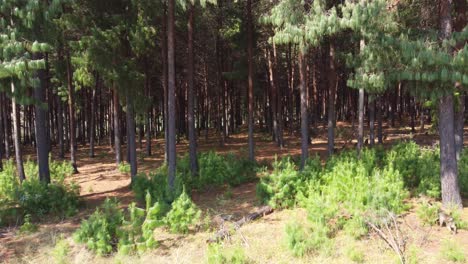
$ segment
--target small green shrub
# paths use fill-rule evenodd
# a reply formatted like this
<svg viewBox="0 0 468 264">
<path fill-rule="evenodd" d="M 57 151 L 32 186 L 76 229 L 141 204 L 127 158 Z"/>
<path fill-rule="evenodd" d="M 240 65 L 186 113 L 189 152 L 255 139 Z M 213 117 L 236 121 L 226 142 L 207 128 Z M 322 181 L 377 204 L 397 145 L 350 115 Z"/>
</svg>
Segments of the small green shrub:
<svg viewBox="0 0 468 264">
<path fill-rule="evenodd" d="M 129 174 L 131 169 L 130 164 L 126 163 L 127 162 L 123 162 L 118 165 L 118 171 L 121 173 L 125 174 Z"/>
<path fill-rule="evenodd" d="M 393 146 L 391 150 L 387 153 L 386 158 L 386 164 L 393 164 L 394 168 L 399 171 L 402 176 L 407 187 L 412 188 L 417 188 L 421 179 L 418 172 L 419 168 L 418 163 L 421 152 L 420 148 L 413 140 L 408 142 L 401 142 Z"/>
<path fill-rule="evenodd" d="M 352 261 L 356 263 L 364 263 L 365 259 L 364 252 L 360 250 L 354 246 L 352 246 L 348 248 L 346 252 L 347 257 Z"/>
<path fill-rule="evenodd" d="M 189 227 L 197 222 L 200 218 L 201 212 L 192 201 L 185 191 L 172 203 L 172 209 L 166 214 L 165 222 L 171 232 L 178 233 L 188 233 Z"/>
<path fill-rule="evenodd" d="M 262 177 L 256 188 L 256 193 L 261 202 L 266 203 L 275 208 L 289 208 L 295 206 L 297 202 L 297 193 L 305 193 L 308 185 L 308 181 L 316 177 L 321 169 L 320 161 L 318 157 L 308 162 L 303 171 L 303 172 L 298 171 L 297 167 L 290 157 L 285 157 L 279 161 L 275 159 L 273 166 L 273 171 L 265 177 Z"/>
<path fill-rule="evenodd" d="M 0 171 L 0 202 L 3 203 L 16 200 L 16 194 L 18 189 L 20 185 L 18 178 L 16 175 L 16 169 L 14 164 L 12 160 L 7 160 L 3 165 L 3 171 Z"/>
<path fill-rule="evenodd" d="M 56 241 L 55 246 L 51 253 L 54 259 L 54 262 L 58 264 L 64 264 L 68 263 L 67 258 L 70 251 L 70 247 L 68 243 L 65 239 L 61 238 Z"/>
<path fill-rule="evenodd" d="M 122 225 L 123 215 L 123 210 L 119 208 L 120 205 L 117 200 L 107 198 L 104 202 L 88 219 L 83 221 L 79 229 L 74 234 L 74 238 L 77 242 L 86 244 L 87 248 L 99 255 L 106 255 L 110 253 L 117 244 L 117 230 Z"/>
<path fill-rule="evenodd" d="M 24 222 L 20 229 L 19 228 L 20 233 L 25 234 L 30 234 L 34 233 L 38 230 L 38 226 L 32 223 L 31 221 L 31 217 L 28 213 L 24 218 Z"/>
<path fill-rule="evenodd" d="M 297 223 L 293 223 L 286 225 L 286 236 L 288 248 L 292 251 L 293 255 L 301 257 L 313 251 L 327 255 L 331 252 L 332 245 L 333 241 L 328 237 L 329 231 L 326 225 L 318 223 L 313 224 L 312 226 L 307 228 Z"/>
<path fill-rule="evenodd" d="M 444 259 L 449 261 L 458 262 L 464 262 L 466 258 L 465 259 L 465 254 L 463 248 L 453 240 L 443 240 L 442 243 L 441 254 Z"/>
<path fill-rule="evenodd" d="M 438 219 L 438 211 L 440 210 L 441 206 L 439 203 L 431 204 L 427 201 L 423 201 L 420 205 L 416 212 L 418 217 L 424 225 L 435 225 Z"/>
</svg>

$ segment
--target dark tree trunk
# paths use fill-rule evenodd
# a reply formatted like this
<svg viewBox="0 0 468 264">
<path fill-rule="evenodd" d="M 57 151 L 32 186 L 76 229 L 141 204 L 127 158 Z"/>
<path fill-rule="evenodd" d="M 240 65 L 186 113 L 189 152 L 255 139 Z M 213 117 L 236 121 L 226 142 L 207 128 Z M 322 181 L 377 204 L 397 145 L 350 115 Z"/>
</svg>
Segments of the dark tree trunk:
<svg viewBox="0 0 468 264">
<path fill-rule="evenodd" d="M 135 127 L 134 110 L 133 99 L 129 92 L 127 92 L 127 110 L 126 115 L 128 131 L 127 136 L 127 145 L 129 156 L 129 160 L 131 171 L 131 180 L 133 184 L 134 180 L 134 179 L 137 174 L 137 165 L 136 152 L 135 131 Z"/>
<path fill-rule="evenodd" d="M 151 120 L 152 106 L 148 107 L 145 119 L 145 125 L 146 131 L 145 129 L 146 137 L 146 154 L 148 157 L 151 156 L 152 152 L 151 143 L 151 134 L 152 128 L 151 124 L 152 124 Z M 147 97 L 151 99 L 151 91 L 149 73 L 146 73 L 145 77 L 146 79 L 146 89 Z"/>
<path fill-rule="evenodd" d="M 50 183 L 49 156 L 48 158 L 49 150 L 49 143 L 48 139 L 46 123 L 47 123 L 46 116 L 47 111 L 46 109 L 45 94 L 47 91 L 47 85 L 46 74 L 45 70 L 38 70 L 37 74 L 41 83 L 34 90 L 34 97 L 36 101 L 35 108 L 35 131 L 36 143 L 37 159 L 39 176 L 39 180 L 47 184 Z M 46 62 L 47 60 L 47 54 L 46 56 Z M 39 56 L 40 59 L 42 56 Z"/>
<path fill-rule="evenodd" d="M 5 104 L 4 100 L 3 99 L 3 95 L 4 94 L 0 93 L 0 172 L 3 171 L 3 162 L 4 144 L 5 135 L 4 132 L 4 127 L 3 108 L 3 104 Z"/>
<path fill-rule="evenodd" d="M 63 104 L 61 99 L 59 95 L 56 96 L 57 106 L 57 129 L 59 149 L 59 157 L 60 159 L 64 159 L 65 155 L 64 138 L 64 131 L 63 126 L 64 128 L 63 113 Z"/>
<path fill-rule="evenodd" d="M 168 60 L 167 67 L 168 65 L 168 112 L 167 137 L 168 161 L 168 183 L 170 188 L 174 189 L 175 180 L 176 174 L 176 118 L 175 91 L 176 87 L 175 78 L 175 8 L 175 0 L 168 0 L 168 23 L 167 38 Z"/>
<path fill-rule="evenodd" d="M 114 86 L 113 97 L 113 117 L 114 125 L 113 123 L 114 131 L 114 148 L 117 168 L 119 165 L 122 161 L 121 139 L 120 123 L 119 112 L 119 99 L 117 90 Z"/>
<path fill-rule="evenodd" d="M 91 115 L 89 116 L 90 120 L 89 131 L 89 137 L 90 149 L 89 156 L 94 159 L 95 155 L 94 147 L 95 145 L 95 123 L 96 99 L 96 91 L 98 88 L 99 79 L 99 75 L 96 75 L 96 85 L 95 89 L 92 90 L 91 103 Z"/>
<path fill-rule="evenodd" d="M 381 98 L 378 99 L 377 110 L 377 115 L 378 123 L 377 134 L 378 142 L 379 144 L 383 144 L 383 140 L 382 125 L 382 102 Z"/>
<path fill-rule="evenodd" d="M 189 3 L 188 34 L 188 67 L 187 71 L 188 97 L 188 124 L 189 146 L 189 150 L 190 166 L 192 177 L 198 175 L 197 148 L 195 125 L 194 105 L 195 101 L 194 80 L 194 62 L 193 39 L 193 35 L 194 5 Z"/>
<path fill-rule="evenodd" d="M 21 182 L 22 182 L 26 179 L 24 169 L 23 163 L 21 146 L 20 137 L 20 117 L 18 109 L 16 102 L 15 93 L 15 85 L 13 81 L 11 83 L 11 90 L 13 95 L 11 100 L 12 102 L 12 117 L 11 117 L 13 125 L 13 138 L 15 150 L 15 154 L 17 170 L 17 174 Z"/>
<path fill-rule="evenodd" d="M 7 98 L 4 94 L 3 97 L 3 101 L 1 105 L 0 106 L 2 113 L 4 128 L 4 143 L 4 154 L 6 159 L 10 159 L 10 143 L 9 136 L 11 132 L 10 126 L 9 125 L 10 123 L 8 119 L 8 113 Z"/>
<path fill-rule="evenodd" d="M 300 101 L 301 123 L 301 162 L 300 167 L 302 171 L 305 165 L 308 158 L 308 145 L 309 141 L 308 130 L 308 121 L 307 98 L 306 75 L 306 64 L 304 51 L 300 47 L 299 58 L 299 64 L 300 86 Z"/>
<path fill-rule="evenodd" d="M 253 68 L 253 31 L 252 4 L 251 0 L 247 0 L 247 18 L 248 28 L 247 32 L 248 44 L 247 42 L 248 48 L 248 112 L 248 138 L 249 158 L 251 161 L 255 161 L 254 144 L 254 112 L 254 106 L 253 83 L 253 73 L 254 75 Z"/>
<path fill-rule="evenodd" d="M 456 153 L 454 123 L 454 105 L 453 94 L 449 93 L 439 99 L 439 123 L 440 145 L 440 165 L 442 200 L 443 206 L 449 208 L 452 206 L 456 206 L 462 208 L 462 203 L 458 181 L 458 175 Z M 440 36 L 441 40 L 449 38 L 452 32 L 452 20 L 451 16 L 452 6 L 452 0 L 440 0 Z"/>
<path fill-rule="evenodd" d="M 360 88 L 359 91 L 358 111 L 358 140 L 357 147 L 358 155 L 360 158 L 363 146 L 364 128 L 364 89 Z"/>
<path fill-rule="evenodd" d="M 335 132 L 334 134 L 335 118 L 335 105 L 336 83 L 336 79 L 335 56 L 335 52 L 334 45 L 330 39 L 329 58 L 328 81 L 329 88 L 328 105 L 328 155 L 330 156 L 333 154 L 334 148 Z"/>
<path fill-rule="evenodd" d="M 76 161 L 76 136 L 75 131 L 76 133 L 75 112 L 75 104 L 74 99 L 75 93 L 73 85 L 73 75 L 71 65 L 71 59 L 68 50 L 67 53 L 67 80 L 69 96 L 68 104 L 69 108 L 69 124 L 70 146 L 70 155 L 71 163 L 74 169 L 74 173 L 78 173 Z"/>
<path fill-rule="evenodd" d="M 374 124 L 375 122 L 375 101 L 372 101 L 368 103 L 369 111 L 369 132 L 370 130 L 369 137 L 369 142 L 370 146 L 374 146 L 375 142 Z"/>
</svg>

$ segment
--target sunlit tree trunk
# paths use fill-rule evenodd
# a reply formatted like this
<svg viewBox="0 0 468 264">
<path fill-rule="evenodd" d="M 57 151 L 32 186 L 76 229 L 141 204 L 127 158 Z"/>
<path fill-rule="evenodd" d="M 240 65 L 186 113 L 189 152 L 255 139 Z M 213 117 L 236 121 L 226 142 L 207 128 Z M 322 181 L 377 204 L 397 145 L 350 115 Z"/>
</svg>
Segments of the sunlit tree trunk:
<svg viewBox="0 0 468 264">
<path fill-rule="evenodd" d="M 15 154 L 17 170 L 17 174 L 21 182 L 25 180 L 26 179 L 24 169 L 23 163 L 21 146 L 20 137 L 20 118 L 17 104 L 16 103 L 16 99 L 14 94 L 15 92 L 15 86 L 14 81 L 11 81 L 11 90 L 13 95 L 11 100 L 12 102 L 12 114 L 11 118 L 13 125 L 13 138 L 15 150 Z"/>
</svg>

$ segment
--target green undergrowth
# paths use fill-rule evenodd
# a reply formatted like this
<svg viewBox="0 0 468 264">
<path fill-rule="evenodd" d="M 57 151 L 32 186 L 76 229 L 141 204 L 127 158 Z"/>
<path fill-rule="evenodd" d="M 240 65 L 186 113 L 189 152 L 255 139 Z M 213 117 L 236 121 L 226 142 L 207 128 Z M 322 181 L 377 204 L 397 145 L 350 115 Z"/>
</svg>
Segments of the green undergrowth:
<svg viewBox="0 0 468 264">
<path fill-rule="evenodd" d="M 79 204 L 79 188 L 77 184 L 64 182 L 66 178 L 73 173 L 73 169 L 69 162 L 61 162 L 49 160 L 50 168 L 51 184 L 44 184 L 38 180 L 38 167 L 36 163 L 28 159 L 24 164 L 26 180 L 21 183 L 17 175 L 15 164 L 10 160 L 5 162 L 3 171 L 0 172 L 0 225 L 6 224 L 19 221 L 22 222 L 25 215 L 29 216 L 29 221 L 51 214 L 60 217 L 68 217 L 73 215 L 77 212 Z"/>
<path fill-rule="evenodd" d="M 153 202 L 151 194 L 147 191 L 145 209 L 137 207 L 135 203 L 131 203 L 126 210 L 122 209 L 120 203 L 115 199 L 106 199 L 104 203 L 87 219 L 82 222 L 80 228 L 75 232 L 74 237 L 75 241 L 85 244 L 88 249 L 100 256 L 106 256 L 116 251 L 120 254 L 126 255 L 133 254 L 139 254 L 158 246 L 154 232 L 157 227 L 165 227 L 172 232 L 186 234 L 200 219 L 201 212 L 191 200 L 184 190 L 171 204 L 167 204 L 160 201 Z"/>
<path fill-rule="evenodd" d="M 341 231 L 357 240 L 368 233 L 368 223 L 373 222 L 378 225 L 382 218 L 389 214 L 399 214 L 407 210 L 410 206 L 404 201 L 412 195 L 423 195 L 438 199 L 440 195 L 440 165 L 439 150 L 437 146 L 429 148 L 417 146 L 413 141 L 398 143 L 387 151 L 379 147 L 364 149 L 359 160 L 355 151 L 348 151 L 332 156 L 323 167 L 317 157 L 310 159 L 304 169 L 300 171 L 295 161 L 288 157 L 274 161 L 272 171 L 266 171 L 257 186 L 257 195 L 260 201 L 275 208 L 290 208 L 298 206 L 308 209 L 308 222 L 304 224 L 291 223 L 286 228 L 288 246 L 297 257 L 313 252 L 328 253 L 333 244 L 333 238 Z M 468 154 L 466 150 L 462 155 L 459 165 L 459 175 L 462 192 L 466 192 Z M 424 223 L 432 224 L 436 217 L 438 208 L 426 206 L 420 206 L 418 214 Z M 456 219 L 459 212 L 455 211 L 451 214 Z M 459 221 L 459 226 L 465 226 L 464 221 Z M 359 256 L 355 260 L 359 262 Z"/>
</svg>

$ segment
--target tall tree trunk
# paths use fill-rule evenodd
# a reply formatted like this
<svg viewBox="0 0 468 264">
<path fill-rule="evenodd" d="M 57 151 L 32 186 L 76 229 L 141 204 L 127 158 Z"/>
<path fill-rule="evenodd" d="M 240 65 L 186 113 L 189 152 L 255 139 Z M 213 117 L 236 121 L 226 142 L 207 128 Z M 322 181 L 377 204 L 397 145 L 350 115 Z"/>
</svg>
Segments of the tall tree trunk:
<svg viewBox="0 0 468 264">
<path fill-rule="evenodd" d="M 308 134 L 309 134 L 308 127 L 308 121 L 307 98 L 306 75 L 306 64 L 304 51 L 302 46 L 299 53 L 299 64 L 300 86 L 300 101 L 301 123 L 301 162 L 300 167 L 302 171 L 305 165 L 308 158 L 308 144 L 309 139 Z"/>
<path fill-rule="evenodd" d="M 328 106 L 328 155 L 331 156 L 334 151 L 334 145 L 335 135 L 334 131 L 335 121 L 335 105 L 336 83 L 336 78 L 335 57 L 335 53 L 334 44 L 331 42 L 334 40 L 330 40 L 329 55 L 328 83 L 329 87 Z"/>
<path fill-rule="evenodd" d="M 369 132 L 370 130 L 369 137 L 369 142 L 370 146 L 374 146 L 375 142 L 374 124 L 375 122 L 375 108 L 376 104 L 374 100 L 372 100 L 372 101 L 368 103 L 369 111 Z"/>
<path fill-rule="evenodd" d="M 135 129 L 134 108 L 133 99 L 128 90 L 127 92 L 127 110 L 126 115 L 128 131 L 127 138 L 127 145 L 129 156 L 129 160 L 131 171 L 131 180 L 133 184 L 134 180 L 134 179 L 137 174 L 137 165 L 136 152 Z"/>
<path fill-rule="evenodd" d="M 167 143 L 166 141 L 168 152 L 168 181 L 170 189 L 174 189 L 175 180 L 176 174 L 176 118 L 175 91 L 176 87 L 175 78 L 175 8 L 175 0 L 168 0 L 169 3 L 168 8 L 168 34 L 167 38 L 168 58 L 168 105 L 168 128 Z"/>
<path fill-rule="evenodd" d="M 146 116 L 145 119 L 145 125 L 146 131 L 145 129 L 146 137 L 146 154 L 148 157 L 151 156 L 152 152 L 151 143 L 151 134 L 152 128 L 151 124 L 152 124 L 151 120 L 152 106 L 149 106 L 147 110 Z M 145 75 L 146 81 L 146 93 L 148 98 L 151 98 L 151 94 L 150 81 L 149 74 L 148 71 Z"/>
<path fill-rule="evenodd" d="M 122 161 L 121 138 L 120 124 L 119 111 L 119 101 L 118 92 L 116 88 L 117 87 L 114 87 L 113 94 L 113 117 L 114 125 L 113 123 L 114 129 L 114 141 L 115 159 L 117 167 L 119 166 L 119 165 Z"/>
<path fill-rule="evenodd" d="M 10 143 L 9 136 L 11 132 L 11 131 L 8 120 L 8 113 L 7 98 L 4 93 L 3 97 L 3 101 L 1 105 L 0 106 L 2 113 L 4 128 L 4 142 L 5 146 L 4 151 L 5 157 L 6 159 L 10 159 Z"/>
<path fill-rule="evenodd" d="M 381 96 L 378 100 L 377 109 L 377 115 L 378 123 L 377 134 L 378 142 L 379 144 L 383 144 L 383 140 L 382 125 L 382 101 Z"/>
<path fill-rule="evenodd" d="M 64 128 L 63 113 L 63 104 L 61 99 L 59 95 L 56 96 L 57 106 L 57 123 L 59 150 L 59 157 L 60 159 L 64 159 L 65 154 L 64 139 L 64 131 L 63 126 Z"/>
<path fill-rule="evenodd" d="M 162 110 L 163 116 L 164 133 L 165 147 L 165 161 L 168 162 L 169 151 L 168 136 L 169 135 L 168 130 L 169 125 L 168 114 L 168 54 L 168 31 L 167 33 L 168 27 L 168 17 L 167 13 L 166 0 L 163 4 L 164 7 L 162 19 L 162 31 L 161 29 L 162 34 L 161 39 L 162 75 L 161 80 L 163 88 L 164 94 L 163 99 L 164 97 L 163 104 L 163 112 Z"/>
<path fill-rule="evenodd" d="M 15 93 L 15 86 L 14 81 L 11 81 L 11 90 L 13 95 L 11 100 L 12 102 L 12 115 L 11 117 L 13 125 L 13 138 L 15 150 L 15 154 L 17 170 L 17 174 L 21 182 L 22 182 L 26 179 L 24 169 L 23 163 L 21 146 L 20 137 L 20 117 L 18 109 L 16 102 Z"/>
<path fill-rule="evenodd" d="M 4 140 L 5 136 L 4 131 L 4 127 L 3 108 L 3 104 L 5 104 L 5 103 L 3 99 L 3 95 L 4 94 L 0 93 L 0 172 L 3 171 L 3 162 L 4 144 Z"/>
<path fill-rule="evenodd" d="M 48 158 L 49 150 L 49 143 L 47 134 L 46 121 L 46 114 L 47 110 L 45 109 L 46 105 L 45 99 L 45 95 L 47 87 L 46 73 L 45 70 L 38 70 L 37 74 L 41 83 L 34 89 L 34 97 L 36 101 L 35 108 L 35 129 L 36 145 L 39 179 L 40 181 L 47 184 L 50 183 L 49 156 Z M 40 54 L 39 58 L 43 57 Z M 47 54 L 46 56 L 46 62 L 47 60 Z"/>
<path fill-rule="evenodd" d="M 248 43 L 248 112 L 248 140 L 249 156 L 249 160 L 255 161 L 254 144 L 254 106 L 253 83 L 253 29 L 252 6 L 252 0 L 247 0 L 247 18 L 248 28 L 247 33 Z"/>
<path fill-rule="evenodd" d="M 364 123 L 364 89 L 360 88 L 359 91 L 358 111 L 358 140 L 357 147 L 358 155 L 360 158 L 363 145 Z"/>
<path fill-rule="evenodd" d="M 195 125 L 194 104 L 195 91 L 194 90 L 194 64 L 193 41 L 193 35 L 194 5 L 190 3 L 189 9 L 188 28 L 188 66 L 187 73 L 188 95 L 188 123 L 189 145 L 189 150 L 190 166 L 192 177 L 198 175 L 197 148 Z"/>
<path fill-rule="evenodd" d="M 458 176 L 456 154 L 454 123 L 454 106 L 453 93 L 442 96 L 439 100 L 439 123 L 440 145 L 440 167 L 442 199 L 443 206 L 447 208 L 454 206 L 463 207 L 462 203 L 458 181 Z M 452 30 L 451 12 L 452 10 L 452 0 L 440 0 L 440 36 L 441 40 L 447 39 L 451 36 Z"/>
<path fill-rule="evenodd" d="M 277 97 L 277 89 L 275 79 L 275 75 L 272 57 L 271 55 L 271 51 L 269 49 L 265 49 L 266 57 L 268 64 L 268 73 L 271 91 L 271 101 L 273 128 L 273 140 L 277 141 L 278 146 L 281 146 L 281 142 L 278 121 L 278 110 L 277 105 L 278 101 Z"/>
<path fill-rule="evenodd" d="M 95 123 L 96 115 L 94 114 L 96 110 L 96 91 L 98 88 L 99 79 L 99 75 L 96 75 L 96 85 L 95 89 L 92 90 L 91 103 L 91 115 L 89 116 L 90 120 L 89 131 L 89 142 L 90 144 L 89 157 L 94 158 L 95 156 L 94 145 L 95 147 Z"/>
<path fill-rule="evenodd" d="M 71 164 L 75 173 L 79 173 L 78 172 L 76 161 L 76 136 L 75 131 L 76 133 L 75 112 L 75 106 L 74 97 L 75 93 L 73 85 L 73 78 L 71 64 L 71 60 L 70 55 L 68 50 L 67 53 L 67 59 L 66 63 L 67 67 L 67 82 L 68 86 L 69 98 L 68 102 L 69 110 L 69 124 L 70 146 L 70 154 Z"/>
</svg>

